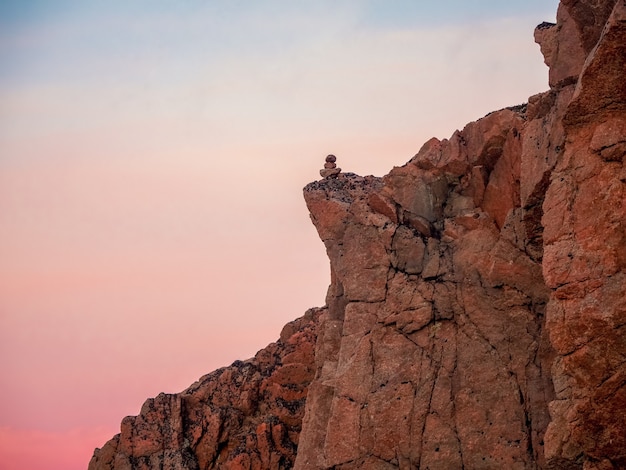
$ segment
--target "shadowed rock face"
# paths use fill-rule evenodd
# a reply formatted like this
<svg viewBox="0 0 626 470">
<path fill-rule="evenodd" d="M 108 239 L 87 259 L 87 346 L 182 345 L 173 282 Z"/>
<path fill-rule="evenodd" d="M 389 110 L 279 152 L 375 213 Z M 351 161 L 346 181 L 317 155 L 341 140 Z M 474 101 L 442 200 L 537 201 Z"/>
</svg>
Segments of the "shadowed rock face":
<svg viewBox="0 0 626 470">
<path fill-rule="evenodd" d="M 555 25 L 544 23 L 534 32 L 550 70 L 550 91 L 529 98 L 528 104 L 493 112 L 443 140 L 430 139 L 412 160 L 381 178 L 343 173 L 307 185 L 303 193 L 314 224 L 327 250 L 332 270 L 325 308 L 313 310 L 285 327 L 280 341 L 259 352 L 255 358 L 209 374 L 181 394 L 162 395 L 146 402 L 139 416 L 124 419 L 121 433 L 94 454 L 89 470 L 157 468 L 224 469 L 564 469 L 603 470 L 626 468 L 626 166 L 626 0 L 562 0 Z"/>
</svg>

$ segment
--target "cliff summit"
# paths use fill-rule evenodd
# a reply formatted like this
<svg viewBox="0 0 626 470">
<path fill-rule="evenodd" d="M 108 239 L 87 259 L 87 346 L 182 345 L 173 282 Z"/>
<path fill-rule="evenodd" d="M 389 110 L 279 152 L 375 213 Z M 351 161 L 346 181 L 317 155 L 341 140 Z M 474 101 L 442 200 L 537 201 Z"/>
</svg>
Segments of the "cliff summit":
<svg viewBox="0 0 626 470">
<path fill-rule="evenodd" d="M 556 23 L 541 23 L 534 34 L 549 69 L 549 91 L 530 97 L 526 105 L 495 111 L 443 140 L 430 139 L 410 161 L 381 178 L 341 172 L 329 155 L 319 180 L 304 187 L 305 202 L 330 260 L 331 280 L 324 308 L 311 310 L 284 328 L 279 339 L 252 358 L 208 374 L 182 393 L 148 399 L 138 416 L 123 419 L 120 433 L 95 452 L 88 470 L 181 469 L 197 470 L 326 469 L 552 469 L 613 470 L 626 468 L 626 19 L 625 0 L 561 0 Z"/>
</svg>

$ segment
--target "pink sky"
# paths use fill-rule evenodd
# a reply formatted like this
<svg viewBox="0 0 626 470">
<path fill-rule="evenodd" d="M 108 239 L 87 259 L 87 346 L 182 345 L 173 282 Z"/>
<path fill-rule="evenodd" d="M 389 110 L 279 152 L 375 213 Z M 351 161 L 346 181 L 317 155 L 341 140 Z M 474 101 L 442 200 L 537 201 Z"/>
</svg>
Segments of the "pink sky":
<svg viewBox="0 0 626 470">
<path fill-rule="evenodd" d="M 235 12 L 228 34 L 209 28 L 197 11 L 177 11 L 172 17 L 123 11 L 97 15 L 86 9 L 17 17 L 0 41 L 0 89 L 0 352 L 3 398 L 0 404 L 0 470 L 85 470 L 94 448 L 116 434 L 123 416 L 138 413 L 144 400 L 161 392 L 178 392 L 214 369 L 248 357 L 278 337 L 283 324 L 322 304 L 329 279 L 327 257 L 309 218 L 300 189 L 318 177 L 326 153 L 335 153 L 344 171 L 381 175 L 406 162 L 430 136 L 447 137 L 456 129 L 490 111 L 521 102 L 547 88 L 547 71 L 532 37 L 533 26 L 554 16 L 556 2 L 533 2 L 517 11 L 431 24 L 405 22 L 401 3 L 386 24 L 367 19 L 361 8 L 375 2 L 342 2 L 332 16 L 312 5 L 278 14 L 278 10 L 256 11 L 254 15 Z M 279 20 L 293 29 L 266 27 Z M 205 30 L 217 36 L 202 44 Z"/>
</svg>

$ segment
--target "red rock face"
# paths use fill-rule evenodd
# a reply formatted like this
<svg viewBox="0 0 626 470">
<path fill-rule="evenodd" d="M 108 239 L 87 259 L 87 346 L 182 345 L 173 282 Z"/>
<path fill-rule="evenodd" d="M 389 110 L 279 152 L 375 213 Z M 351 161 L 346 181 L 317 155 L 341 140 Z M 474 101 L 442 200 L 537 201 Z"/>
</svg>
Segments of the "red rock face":
<svg viewBox="0 0 626 470">
<path fill-rule="evenodd" d="M 526 119 L 525 108 L 500 111 L 469 125 L 446 142 L 430 141 L 412 161 L 381 179 L 344 174 L 306 186 L 305 199 L 330 257 L 332 280 L 327 299 L 328 311 L 322 316 L 316 356 L 317 376 L 310 389 L 296 464 L 298 469 L 345 468 L 529 468 L 544 464 L 543 439 L 549 420 L 548 402 L 553 398 L 550 371 L 552 353 L 543 325 L 549 293 L 543 281 L 541 263 L 526 253 L 527 227 L 520 197 L 520 169 Z"/>
<path fill-rule="evenodd" d="M 145 402 L 138 416 L 125 418 L 122 422 L 121 432 L 95 452 L 88 470 L 189 469 L 227 469 L 238 470 L 283 469 L 292 468 L 298 443 L 308 386 L 314 375 L 314 354 L 318 319 L 324 309 L 311 309 L 303 317 L 285 325 L 279 341 L 258 352 L 254 358 L 244 362 L 238 361 L 232 365 L 209 374 L 180 394 L 162 394 Z"/>
<path fill-rule="evenodd" d="M 192 469 L 473 469 L 626 469 L 626 166 L 626 2 L 622 0 L 562 0 L 556 25 L 541 24 L 534 33 L 550 69 L 550 91 L 529 98 L 528 104 L 493 112 L 444 140 L 430 139 L 412 160 L 381 178 L 343 173 L 309 184 L 303 192 L 314 224 L 327 250 L 332 270 L 326 305 L 285 327 L 280 341 L 259 352 L 255 358 L 212 373 L 179 395 L 162 395 L 147 401 L 139 416 L 124 419 L 121 433 L 96 452 L 89 469 L 187 468 Z"/>
<path fill-rule="evenodd" d="M 311 386 L 296 465 L 297 469 L 344 468 L 626 468 L 626 337 L 623 326 L 626 322 L 626 204 L 624 158 L 626 147 L 626 2 L 561 2 L 558 25 L 542 25 L 535 31 L 550 68 L 551 91 L 530 98 L 527 106 L 494 112 L 445 140 L 431 139 L 407 165 L 394 169 L 382 179 L 345 174 L 336 180 L 313 183 L 305 187 L 305 198 L 330 259 L 333 277 L 320 330 L 326 346 L 316 354 L 317 377 Z"/>
<path fill-rule="evenodd" d="M 596 45 L 588 56 L 563 120 L 566 137 L 563 153 L 555 166 L 545 200 L 543 217 L 545 252 L 543 270 L 546 281 L 552 292 L 547 314 L 547 325 L 551 341 L 558 355 L 553 367 L 556 398 L 550 405 L 552 418 L 546 438 L 546 455 L 564 458 L 583 456 L 586 469 L 626 468 L 626 335 L 623 328 L 626 323 L 626 174 L 624 164 L 626 147 L 626 2 L 618 1 Z"/>
</svg>

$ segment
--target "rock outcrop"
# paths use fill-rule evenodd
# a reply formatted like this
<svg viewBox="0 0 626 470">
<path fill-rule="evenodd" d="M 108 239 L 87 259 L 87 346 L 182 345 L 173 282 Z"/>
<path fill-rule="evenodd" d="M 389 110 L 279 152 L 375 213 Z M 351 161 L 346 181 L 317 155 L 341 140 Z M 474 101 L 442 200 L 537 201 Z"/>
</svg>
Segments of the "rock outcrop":
<svg viewBox="0 0 626 470">
<path fill-rule="evenodd" d="M 300 434 L 307 389 L 314 375 L 314 358 L 317 324 L 323 309 L 311 309 L 302 317 L 286 325 L 280 335 L 280 340 L 259 351 L 252 360 L 240 361 L 207 375 L 179 394 L 162 394 L 145 402 L 138 417 L 125 417 L 121 425 L 121 432 L 94 453 L 88 470 L 189 469 L 285 469 L 293 467 Z"/>
<path fill-rule="evenodd" d="M 454 133 L 449 139 L 428 141 L 410 161 L 381 178 L 339 172 L 305 187 L 304 197 L 331 263 L 331 282 L 324 307 L 287 326 L 279 342 L 258 353 L 256 358 L 210 374 L 179 395 L 162 395 L 146 403 L 139 416 L 123 420 L 122 433 L 96 452 L 89 470 L 142 468 L 229 469 L 543 469 L 626 469 L 626 63 L 626 0 L 561 0 L 555 24 L 543 23 L 534 32 L 549 69 L 549 91 L 529 98 L 528 104 L 496 111 Z"/>
<path fill-rule="evenodd" d="M 549 420 L 548 402 L 553 399 L 550 369 L 553 355 L 543 324 L 550 294 L 543 281 L 540 249 L 526 250 L 528 234 L 536 232 L 535 221 L 521 205 L 520 175 L 526 108 L 498 111 L 456 133 L 451 140 L 428 142 L 411 162 L 380 179 L 346 174 L 306 186 L 305 197 L 313 219 L 330 257 L 332 282 L 327 299 L 328 311 L 323 315 L 318 336 L 325 339 L 325 347 L 316 354 L 317 376 L 310 388 L 296 469 L 460 468 L 532 468 L 535 464 L 544 465 L 543 439 Z"/>
</svg>

